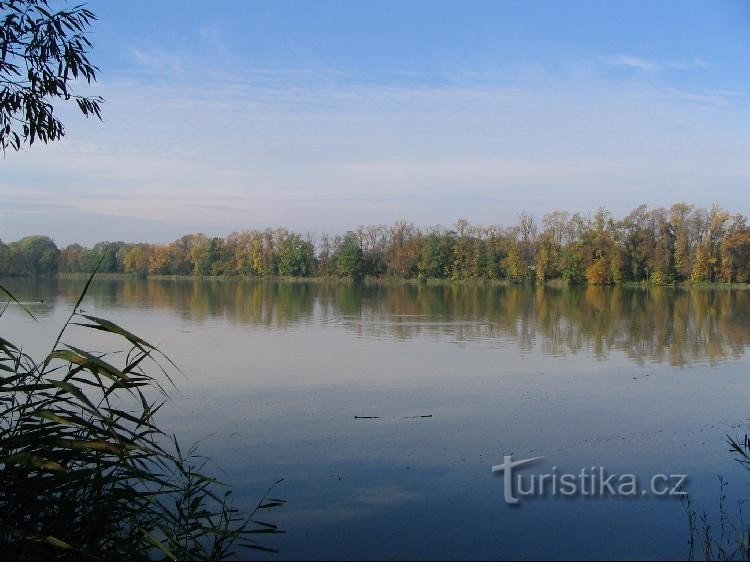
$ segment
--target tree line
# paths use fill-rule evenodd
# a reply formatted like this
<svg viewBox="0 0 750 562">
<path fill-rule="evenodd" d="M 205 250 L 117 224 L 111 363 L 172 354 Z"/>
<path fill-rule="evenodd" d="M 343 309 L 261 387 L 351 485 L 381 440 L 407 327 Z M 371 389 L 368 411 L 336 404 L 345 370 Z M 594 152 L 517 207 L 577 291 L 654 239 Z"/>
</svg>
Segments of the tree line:
<svg viewBox="0 0 750 562">
<path fill-rule="evenodd" d="M 390 225 L 363 226 L 342 235 L 305 236 L 285 228 L 235 232 L 223 238 L 190 233 L 168 244 L 101 242 L 89 248 L 74 243 L 60 250 L 48 236 L 30 236 L 9 244 L 0 241 L 0 275 L 28 275 L 91 272 L 103 258 L 99 271 L 141 275 L 262 276 L 331 276 L 359 279 L 365 276 L 402 278 L 469 279 L 505 279 L 518 283 L 559 278 L 574 284 L 606 285 L 632 281 L 664 285 L 682 282 L 750 282 L 750 233 L 746 217 L 715 206 L 708 210 L 679 202 L 668 209 L 639 206 L 622 219 L 616 219 L 603 207 L 590 216 L 558 210 L 548 214 L 539 221 L 523 212 L 514 226 L 477 226 L 461 218 L 449 228 L 441 226 L 421 228 L 403 220 Z"/>
</svg>

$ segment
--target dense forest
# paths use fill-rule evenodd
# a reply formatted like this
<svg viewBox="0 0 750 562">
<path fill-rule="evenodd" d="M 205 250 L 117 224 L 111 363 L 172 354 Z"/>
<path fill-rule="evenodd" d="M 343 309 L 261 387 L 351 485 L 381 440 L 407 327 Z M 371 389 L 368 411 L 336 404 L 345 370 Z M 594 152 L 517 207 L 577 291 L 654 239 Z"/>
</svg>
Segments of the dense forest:
<svg viewBox="0 0 750 562">
<path fill-rule="evenodd" d="M 7 245 L 0 240 L 0 275 L 39 275 L 93 271 L 102 256 L 101 272 L 147 275 L 334 276 L 359 279 L 365 276 L 405 278 L 498 279 L 520 282 L 560 278 L 572 283 L 599 285 L 615 284 L 625 281 L 646 281 L 660 286 L 680 282 L 750 282 L 750 230 L 743 215 L 733 214 L 717 206 L 707 210 L 680 202 L 668 209 L 639 206 L 619 221 L 602 207 L 591 217 L 559 210 L 544 216 L 539 224 L 533 217 L 523 213 L 514 227 L 476 226 L 461 218 L 450 229 L 439 226 L 423 229 L 402 220 L 390 226 L 364 226 L 343 235 L 304 236 L 284 228 L 235 232 L 224 238 L 192 233 L 167 244 L 101 242 L 88 249 L 74 243 L 60 250 L 48 236 L 31 236 Z"/>
</svg>

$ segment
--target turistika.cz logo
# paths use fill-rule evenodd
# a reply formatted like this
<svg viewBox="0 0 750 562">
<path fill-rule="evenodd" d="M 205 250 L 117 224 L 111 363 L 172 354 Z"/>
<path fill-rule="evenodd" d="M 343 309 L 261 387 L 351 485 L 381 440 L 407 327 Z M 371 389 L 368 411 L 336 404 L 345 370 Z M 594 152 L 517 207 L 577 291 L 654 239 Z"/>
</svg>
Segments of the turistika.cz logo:
<svg viewBox="0 0 750 562">
<path fill-rule="evenodd" d="M 551 473 L 522 475 L 517 469 L 521 467 L 541 462 L 544 456 L 514 461 L 511 455 L 505 455 L 503 464 L 492 466 L 492 472 L 504 477 L 504 501 L 511 505 L 517 505 L 520 497 L 542 497 L 546 496 L 581 497 L 637 497 L 651 495 L 658 497 L 680 497 L 688 494 L 684 489 L 688 476 L 677 474 L 673 475 L 659 474 L 652 475 L 648 487 L 643 487 L 638 477 L 633 474 L 609 474 L 605 467 L 584 467 L 577 473 L 562 473 L 554 466 Z"/>
</svg>

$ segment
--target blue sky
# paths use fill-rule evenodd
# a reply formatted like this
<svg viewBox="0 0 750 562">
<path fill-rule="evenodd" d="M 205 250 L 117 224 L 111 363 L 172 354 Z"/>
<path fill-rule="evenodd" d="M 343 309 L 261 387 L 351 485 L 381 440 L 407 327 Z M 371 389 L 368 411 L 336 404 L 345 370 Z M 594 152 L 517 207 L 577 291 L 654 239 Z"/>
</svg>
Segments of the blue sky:
<svg viewBox="0 0 750 562">
<path fill-rule="evenodd" d="M 99 17 L 91 35 L 101 80 L 87 92 L 104 96 L 104 123 L 84 120 L 65 108 L 68 135 L 61 143 L 8 154 L 0 164 L 0 239 L 13 240 L 30 233 L 49 234 L 61 244 L 102 240 L 168 241 L 187 231 L 224 235 L 234 230 L 284 225 L 305 232 L 338 232 L 364 224 L 389 223 L 401 217 L 421 225 L 450 224 L 460 217 L 482 224 L 513 224 L 522 210 L 540 217 L 554 209 L 589 212 L 604 204 L 620 217 L 642 202 L 656 207 L 683 200 L 707 207 L 716 202 L 735 212 L 749 213 L 750 155 L 750 3 L 741 1 L 671 2 L 439 2 L 301 2 L 159 2 L 95 0 L 88 5 Z"/>
</svg>

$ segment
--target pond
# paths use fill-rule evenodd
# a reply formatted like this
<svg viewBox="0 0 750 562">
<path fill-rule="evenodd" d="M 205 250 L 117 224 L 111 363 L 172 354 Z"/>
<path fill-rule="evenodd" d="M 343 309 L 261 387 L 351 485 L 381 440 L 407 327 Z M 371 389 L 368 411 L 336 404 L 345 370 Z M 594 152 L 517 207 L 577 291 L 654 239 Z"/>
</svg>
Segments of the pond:
<svg viewBox="0 0 750 562">
<path fill-rule="evenodd" d="M 517 460 L 545 457 L 518 472 L 524 475 L 606 470 L 607 474 L 633 474 L 647 487 L 653 475 L 687 475 L 686 486 L 697 507 L 715 513 L 719 497 L 719 474 L 729 482 L 730 507 L 745 494 L 749 475 L 729 454 L 725 435 L 744 435 L 748 428 L 750 385 L 750 290 L 665 288 L 540 288 L 489 284 L 371 283 L 363 285 L 317 281 L 126 279 L 95 280 L 82 306 L 86 312 L 111 319 L 157 345 L 185 371 L 160 415 L 161 425 L 210 458 L 210 470 L 235 490 L 237 504 L 247 512 L 275 479 L 285 478 L 273 493 L 289 502 L 282 508 L 262 514 L 288 531 L 266 541 L 281 554 L 249 553 L 254 558 L 372 559 L 635 558 L 686 558 L 689 533 L 686 512 L 678 496 L 632 495 L 528 495 L 512 506 L 505 501 L 503 475 L 491 471 L 509 455 Z M 36 324 L 13 305 L 0 318 L 0 333 L 37 357 L 49 348 L 85 282 L 79 279 L 12 279 L 3 281 L 38 317 Z M 72 331 L 67 340 L 97 349 L 99 336 Z"/>
</svg>

